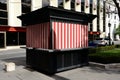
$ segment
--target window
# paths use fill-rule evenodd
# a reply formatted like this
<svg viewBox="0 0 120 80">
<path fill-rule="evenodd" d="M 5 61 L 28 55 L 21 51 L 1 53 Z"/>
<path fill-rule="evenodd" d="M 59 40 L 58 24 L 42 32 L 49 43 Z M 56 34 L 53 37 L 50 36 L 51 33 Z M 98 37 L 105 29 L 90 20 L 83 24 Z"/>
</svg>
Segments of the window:
<svg viewBox="0 0 120 80">
<path fill-rule="evenodd" d="M 115 13 L 114 19 L 116 19 L 116 15 Z"/>
<path fill-rule="evenodd" d="M 94 24 L 90 23 L 90 31 L 94 30 L 93 29 L 93 25 Z"/>
<path fill-rule="evenodd" d="M 81 11 L 84 12 L 84 7 L 85 3 L 83 2 L 81 2 Z"/>
<path fill-rule="evenodd" d="M 116 24 L 114 24 L 114 29 L 116 29 Z"/>
<path fill-rule="evenodd" d="M 108 12 L 108 18 L 110 18 L 110 14 Z"/>
<path fill-rule="evenodd" d="M 92 12 L 93 6 L 92 8 L 93 4 L 93 0 L 90 0 L 90 13 L 92 13 Z"/>
</svg>

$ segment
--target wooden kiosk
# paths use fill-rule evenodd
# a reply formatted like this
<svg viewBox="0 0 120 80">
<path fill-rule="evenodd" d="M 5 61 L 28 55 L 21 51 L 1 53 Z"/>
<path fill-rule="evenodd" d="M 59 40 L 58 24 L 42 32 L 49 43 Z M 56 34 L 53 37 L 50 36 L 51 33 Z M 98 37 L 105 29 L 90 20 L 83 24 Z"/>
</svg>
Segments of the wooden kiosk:
<svg viewBox="0 0 120 80">
<path fill-rule="evenodd" d="M 43 8 L 42 8 L 19 17 L 26 26 L 27 29 L 26 34 L 27 32 L 26 47 L 27 45 L 26 52 L 26 64 L 40 71 L 47 72 L 45 73 L 53 74 L 57 72 L 78 67 L 85 65 L 88 65 L 88 22 L 91 22 L 96 16 L 91 14 L 87 14 L 74 11 L 72 11 L 48 6 Z"/>
</svg>

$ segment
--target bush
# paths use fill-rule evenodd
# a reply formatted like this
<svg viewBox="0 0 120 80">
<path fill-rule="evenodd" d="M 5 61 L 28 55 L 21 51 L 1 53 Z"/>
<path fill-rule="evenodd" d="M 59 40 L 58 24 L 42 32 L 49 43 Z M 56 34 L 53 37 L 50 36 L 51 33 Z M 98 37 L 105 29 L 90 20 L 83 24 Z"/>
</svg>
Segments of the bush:
<svg viewBox="0 0 120 80">
<path fill-rule="evenodd" d="M 114 50 L 110 50 L 102 52 L 102 51 L 97 53 L 91 54 L 89 54 L 89 57 L 90 61 L 101 63 L 107 64 L 108 63 L 120 63 L 120 49 L 112 49 Z"/>
<path fill-rule="evenodd" d="M 112 46 L 103 46 L 94 48 L 90 48 L 89 51 L 90 55 L 92 53 L 98 53 L 98 52 L 110 50 L 115 49 L 115 45 L 110 45 Z"/>
<path fill-rule="evenodd" d="M 120 45 L 115 45 L 115 48 L 120 48 Z"/>
</svg>

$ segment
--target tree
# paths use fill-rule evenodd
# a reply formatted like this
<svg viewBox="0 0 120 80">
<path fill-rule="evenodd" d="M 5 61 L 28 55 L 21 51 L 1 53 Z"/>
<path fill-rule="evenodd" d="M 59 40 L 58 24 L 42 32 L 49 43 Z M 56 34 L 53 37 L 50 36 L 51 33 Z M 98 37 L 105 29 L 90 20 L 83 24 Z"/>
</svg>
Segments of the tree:
<svg viewBox="0 0 120 80">
<path fill-rule="evenodd" d="M 120 35 L 120 23 L 119 25 L 115 32 L 116 35 Z"/>
<path fill-rule="evenodd" d="M 120 6 L 120 1 L 118 0 L 113 0 L 113 1 L 115 4 L 117 8 L 119 17 L 120 19 L 120 8 L 119 4 Z"/>
</svg>

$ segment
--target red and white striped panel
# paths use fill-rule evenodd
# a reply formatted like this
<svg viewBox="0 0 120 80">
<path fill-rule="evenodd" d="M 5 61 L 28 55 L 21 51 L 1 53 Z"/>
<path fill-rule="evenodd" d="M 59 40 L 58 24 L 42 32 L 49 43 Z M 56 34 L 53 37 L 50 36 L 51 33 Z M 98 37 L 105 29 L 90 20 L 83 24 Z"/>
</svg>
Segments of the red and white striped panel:
<svg viewBox="0 0 120 80">
<path fill-rule="evenodd" d="M 27 33 L 26 31 L 27 35 L 27 39 L 25 40 L 27 40 L 26 45 L 28 47 L 39 48 L 43 48 L 48 49 L 49 47 L 49 39 L 50 33 L 49 35 L 50 31 L 50 27 L 49 22 L 45 23 L 39 24 L 28 26 L 27 29 Z"/>
<path fill-rule="evenodd" d="M 74 23 L 61 22 L 53 21 L 52 24 L 52 31 L 53 29 L 52 34 L 52 38 L 53 42 L 52 40 L 53 48 L 54 49 L 63 49 L 78 48 L 83 48 L 88 47 L 88 31 L 87 27 L 88 29 L 87 25 L 76 24 Z"/>
</svg>

